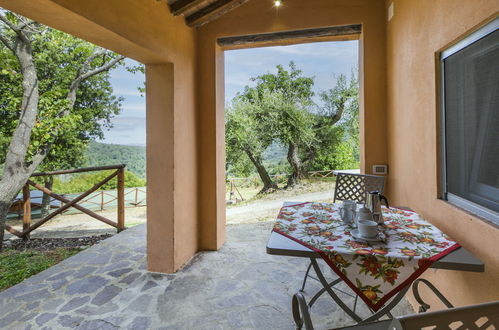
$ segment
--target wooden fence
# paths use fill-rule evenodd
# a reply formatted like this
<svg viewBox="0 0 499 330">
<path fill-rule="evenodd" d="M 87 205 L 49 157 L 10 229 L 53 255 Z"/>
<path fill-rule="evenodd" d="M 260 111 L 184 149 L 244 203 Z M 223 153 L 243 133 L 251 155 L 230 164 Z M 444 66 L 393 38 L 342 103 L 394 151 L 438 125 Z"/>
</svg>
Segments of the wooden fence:
<svg viewBox="0 0 499 330">
<path fill-rule="evenodd" d="M 22 201 L 23 215 L 23 228 L 22 232 L 17 230 L 11 226 L 6 225 L 6 230 L 12 234 L 24 239 L 28 239 L 31 232 L 63 212 L 72 207 L 96 219 L 116 228 L 118 232 L 125 230 L 125 207 L 124 196 L 125 180 L 124 173 L 126 165 L 117 165 L 94 167 L 38 173 L 33 174 L 32 177 L 38 177 L 65 174 L 69 174 L 109 170 L 115 170 L 114 172 L 85 192 L 70 200 L 62 196 L 55 193 L 43 186 L 30 180 L 28 180 L 22 191 L 23 197 Z M 91 194 L 115 177 L 117 177 L 117 221 L 115 222 L 92 211 L 78 204 Z M 31 212 L 30 185 L 62 203 L 61 206 L 53 212 L 44 217 L 36 223 L 31 224 Z"/>
<path fill-rule="evenodd" d="M 108 191 L 97 191 L 86 199 L 82 200 L 81 203 L 87 203 L 95 206 L 102 211 L 107 206 L 112 206 L 111 204 L 118 200 L 118 197 Z M 146 205 L 146 197 L 139 198 L 139 193 L 147 194 L 143 188 L 136 187 L 124 192 L 125 201 L 129 204 L 133 206 L 142 206 Z M 133 197 L 132 201 L 127 200 L 126 196 L 130 196 L 131 194 Z"/>
<path fill-rule="evenodd" d="M 309 176 L 313 178 L 329 178 L 334 177 L 334 171 L 336 170 L 327 170 L 325 171 L 312 171 L 308 172 Z"/>
</svg>

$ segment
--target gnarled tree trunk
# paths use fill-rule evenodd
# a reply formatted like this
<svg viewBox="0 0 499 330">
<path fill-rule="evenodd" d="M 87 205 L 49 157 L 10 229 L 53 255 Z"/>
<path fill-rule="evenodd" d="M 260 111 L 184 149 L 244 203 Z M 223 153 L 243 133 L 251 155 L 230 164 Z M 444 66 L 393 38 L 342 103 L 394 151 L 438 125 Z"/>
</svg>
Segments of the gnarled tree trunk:
<svg viewBox="0 0 499 330">
<path fill-rule="evenodd" d="M 258 193 L 265 193 L 272 190 L 277 190 L 278 188 L 277 184 L 273 182 L 273 181 L 268 173 L 261 160 L 260 157 L 255 156 L 250 150 L 246 149 L 245 151 L 248 156 L 256 168 L 259 175 L 264 185 L 263 189 Z"/>
<path fill-rule="evenodd" d="M 290 188 L 297 184 L 300 180 L 306 177 L 306 173 L 303 168 L 303 165 L 299 157 L 298 152 L 298 146 L 294 143 L 290 142 L 288 146 L 288 150 L 287 159 L 290 165 L 292 166 L 293 170 L 292 174 L 288 178 L 288 180 L 286 188 Z"/>
<path fill-rule="evenodd" d="M 5 222 L 7 218 L 8 212 L 13 200 L 17 195 L 24 185 L 28 179 L 30 175 L 24 171 L 19 171 L 16 173 L 14 173 L 10 176 L 3 176 L 2 180 L 0 180 L 0 251 L 1 251 L 3 243 L 5 227 Z"/>
</svg>

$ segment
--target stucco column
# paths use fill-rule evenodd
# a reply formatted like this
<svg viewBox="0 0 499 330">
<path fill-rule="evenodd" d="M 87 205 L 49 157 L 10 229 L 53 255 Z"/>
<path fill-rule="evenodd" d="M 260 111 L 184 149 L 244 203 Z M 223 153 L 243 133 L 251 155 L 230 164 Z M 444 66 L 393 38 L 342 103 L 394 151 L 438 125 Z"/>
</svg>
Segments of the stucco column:
<svg viewBox="0 0 499 330">
<path fill-rule="evenodd" d="M 224 51 L 213 43 L 207 43 L 203 39 L 198 49 L 200 59 L 209 59 L 210 66 L 200 66 L 199 77 L 199 98 L 205 101 L 200 104 L 199 121 L 199 133 L 198 142 L 199 146 L 200 192 L 200 216 L 203 220 L 199 223 L 200 233 L 200 250 L 218 250 L 225 242 L 226 235 L 225 192 L 225 128 L 224 99 L 225 95 L 224 86 Z"/>
<path fill-rule="evenodd" d="M 174 214 L 174 187 L 175 183 L 174 175 L 174 77 L 173 64 L 146 65 L 146 103 L 147 113 L 146 118 L 147 136 L 146 140 L 147 168 L 147 253 L 148 269 L 151 271 L 169 273 L 175 271 L 174 247 Z"/>
</svg>

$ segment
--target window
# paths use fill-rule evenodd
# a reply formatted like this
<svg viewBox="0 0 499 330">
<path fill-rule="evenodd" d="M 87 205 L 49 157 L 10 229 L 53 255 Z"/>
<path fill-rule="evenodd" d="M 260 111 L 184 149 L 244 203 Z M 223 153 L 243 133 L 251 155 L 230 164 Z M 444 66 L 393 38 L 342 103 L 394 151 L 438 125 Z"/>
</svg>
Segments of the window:
<svg viewBox="0 0 499 330">
<path fill-rule="evenodd" d="M 492 22 L 442 53 L 441 58 L 442 86 L 442 153 L 443 161 L 442 172 L 444 198 L 450 202 L 494 222 L 499 224 L 499 29 L 499 17 Z"/>
</svg>

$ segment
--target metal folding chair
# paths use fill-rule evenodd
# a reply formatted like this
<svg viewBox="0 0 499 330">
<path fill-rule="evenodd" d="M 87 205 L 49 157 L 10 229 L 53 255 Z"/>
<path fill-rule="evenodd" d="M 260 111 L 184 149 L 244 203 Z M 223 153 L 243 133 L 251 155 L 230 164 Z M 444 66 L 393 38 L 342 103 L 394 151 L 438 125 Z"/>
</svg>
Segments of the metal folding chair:
<svg viewBox="0 0 499 330">
<path fill-rule="evenodd" d="M 499 328 L 499 301 L 447 309 L 433 312 L 427 312 L 399 317 L 392 319 L 358 324 L 353 326 L 338 328 L 337 330 L 382 330 L 427 329 L 486 329 Z M 313 325 L 309 311 L 309 307 L 302 293 L 299 292 L 293 296 L 292 307 L 293 305 L 293 316 L 298 330 L 305 326 L 305 330 L 313 330 Z"/>
<path fill-rule="evenodd" d="M 384 183 L 385 177 L 383 176 L 343 173 L 337 173 L 334 195 L 333 202 L 347 200 L 353 200 L 360 204 L 366 203 L 366 193 L 372 191 L 379 191 L 382 195 L 384 188 Z M 309 275 L 310 271 L 312 267 L 312 263 L 310 263 L 305 274 L 300 291 L 303 293 L 306 283 L 308 276 L 317 280 L 317 279 Z"/>
<path fill-rule="evenodd" d="M 338 173 L 336 180 L 333 202 L 345 200 L 354 200 L 358 203 L 365 203 L 366 199 L 366 193 L 372 191 L 379 191 L 382 195 L 384 188 L 384 183 L 385 177 L 383 176 L 370 175 L 360 174 Z"/>
</svg>

